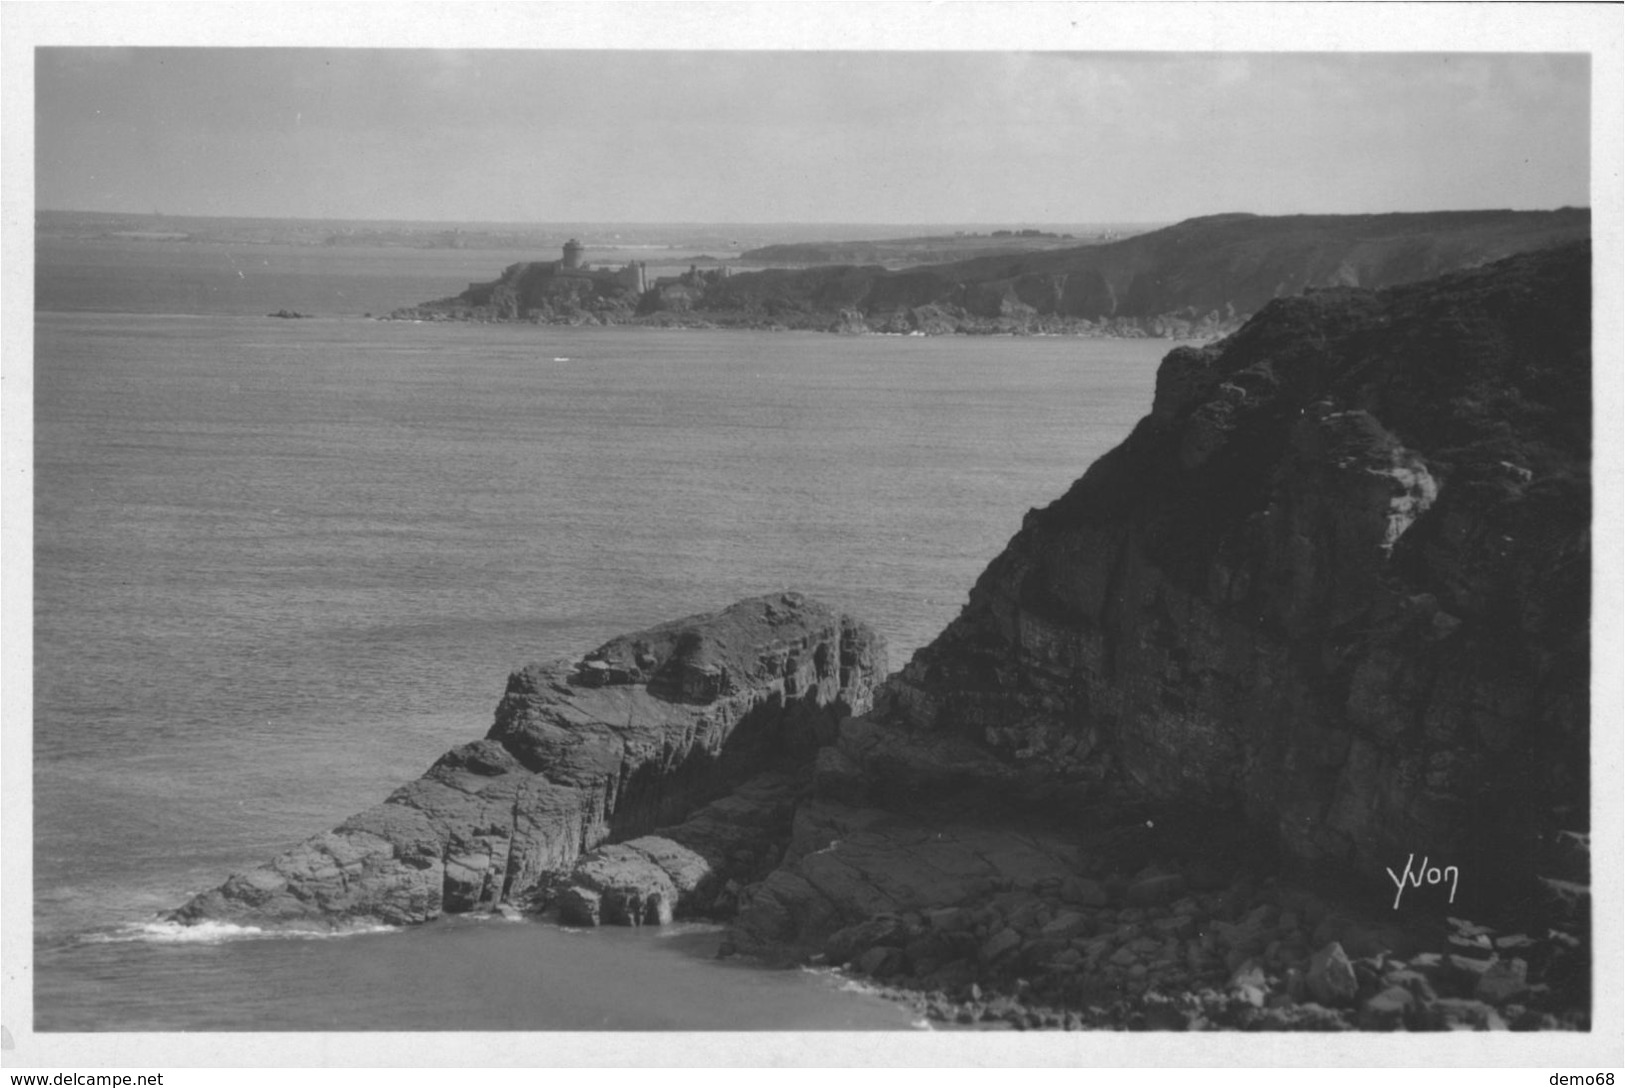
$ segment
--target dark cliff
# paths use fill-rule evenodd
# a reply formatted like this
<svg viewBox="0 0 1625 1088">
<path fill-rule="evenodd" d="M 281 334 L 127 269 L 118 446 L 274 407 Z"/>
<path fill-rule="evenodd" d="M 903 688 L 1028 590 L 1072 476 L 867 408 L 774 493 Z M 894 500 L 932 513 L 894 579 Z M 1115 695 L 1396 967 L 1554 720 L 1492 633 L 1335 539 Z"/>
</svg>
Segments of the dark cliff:
<svg viewBox="0 0 1625 1088">
<path fill-rule="evenodd" d="M 1106 786 L 1123 796 L 1234 808 L 1274 836 L 1287 856 L 1380 882 L 1411 853 L 1458 865 L 1482 895 L 1527 884 L 1559 830 L 1586 830 L 1588 807 L 1590 344 L 1589 247 L 1575 244 L 1432 282 L 1380 292 L 1335 288 L 1272 303 L 1230 340 L 1202 349 L 1178 348 L 1161 365 L 1153 412 L 1053 505 L 1033 513 L 979 580 L 961 617 L 907 666 L 882 699 L 891 723 L 965 737 L 1015 765 L 1061 780 Z"/>
<path fill-rule="evenodd" d="M 797 807 L 782 864 L 740 894 L 730 939 L 739 951 L 821 960 L 930 995 L 927 1014 L 964 1023 L 1262 1030 L 1585 1028 L 1589 1022 L 1590 253 L 1583 242 L 1412 286 L 1376 292 L 1340 287 L 1273 302 L 1226 342 L 1170 352 L 1160 370 L 1152 413 L 1055 503 L 1035 512 L 978 581 L 962 614 L 878 693 L 873 713 L 844 722 L 835 743 L 818 753 L 812 793 Z"/>
</svg>

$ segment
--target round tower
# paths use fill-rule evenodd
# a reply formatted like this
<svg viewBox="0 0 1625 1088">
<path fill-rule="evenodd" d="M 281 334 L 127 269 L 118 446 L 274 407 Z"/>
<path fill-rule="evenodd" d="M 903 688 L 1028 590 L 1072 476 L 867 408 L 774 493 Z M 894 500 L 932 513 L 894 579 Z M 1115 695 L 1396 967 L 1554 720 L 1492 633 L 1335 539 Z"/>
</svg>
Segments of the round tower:
<svg viewBox="0 0 1625 1088">
<path fill-rule="evenodd" d="M 580 267 L 582 254 L 585 249 L 578 240 L 572 238 L 566 242 L 563 248 L 563 267 L 567 269 L 576 269 Z"/>
</svg>

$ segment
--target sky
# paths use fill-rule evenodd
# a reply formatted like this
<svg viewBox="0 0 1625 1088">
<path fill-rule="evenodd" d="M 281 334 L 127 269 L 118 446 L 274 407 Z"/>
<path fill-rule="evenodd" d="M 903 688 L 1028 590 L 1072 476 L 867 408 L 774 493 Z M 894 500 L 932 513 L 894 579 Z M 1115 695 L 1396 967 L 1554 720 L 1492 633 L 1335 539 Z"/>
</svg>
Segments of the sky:
<svg viewBox="0 0 1625 1088">
<path fill-rule="evenodd" d="M 1003 223 L 1163 222 L 1232 210 L 1274 215 L 1589 205 L 1592 64 L 1584 53 L 1147 52 L 260 48 L 72 47 L 35 51 L 35 199 L 39 208 L 202 215 L 488 221 Z"/>
</svg>

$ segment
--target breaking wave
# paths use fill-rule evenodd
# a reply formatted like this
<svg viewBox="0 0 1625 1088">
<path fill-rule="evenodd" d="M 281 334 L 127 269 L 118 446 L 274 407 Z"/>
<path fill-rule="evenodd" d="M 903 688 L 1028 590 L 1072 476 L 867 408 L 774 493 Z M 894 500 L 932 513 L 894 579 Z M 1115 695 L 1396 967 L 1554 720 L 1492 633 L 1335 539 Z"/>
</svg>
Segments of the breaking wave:
<svg viewBox="0 0 1625 1088">
<path fill-rule="evenodd" d="M 80 939 L 85 943 L 113 943 L 142 942 L 162 944 L 216 944 L 247 940 L 284 939 L 303 940 L 326 939 L 378 933 L 400 932 L 399 928 L 380 924 L 358 925 L 328 929 L 259 927 L 210 920 L 191 925 L 168 921 L 156 921 L 125 924 L 110 932 L 86 934 Z"/>
</svg>

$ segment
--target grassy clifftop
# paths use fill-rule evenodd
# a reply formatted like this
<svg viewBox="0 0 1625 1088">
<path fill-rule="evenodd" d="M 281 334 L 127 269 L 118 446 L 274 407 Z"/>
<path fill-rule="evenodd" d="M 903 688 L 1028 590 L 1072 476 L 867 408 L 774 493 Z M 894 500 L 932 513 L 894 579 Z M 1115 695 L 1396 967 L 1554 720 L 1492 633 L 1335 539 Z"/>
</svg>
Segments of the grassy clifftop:
<svg viewBox="0 0 1625 1088">
<path fill-rule="evenodd" d="M 949 320 L 1041 321 L 1052 318 L 1135 327 L 1153 333 L 1178 320 L 1217 328 L 1235 324 L 1274 298 L 1321 286 L 1388 287 L 1483 264 L 1517 253 L 1590 236 L 1590 215 L 1587 209 L 1562 209 L 1550 212 L 1489 211 L 1342 216 L 1267 217 L 1239 214 L 1202 217 L 1117 242 L 1015 255 L 997 255 L 897 272 L 875 267 L 836 267 L 735 276 L 706 295 L 706 309 L 786 314 L 856 311 L 872 324 L 893 322 L 927 306 Z"/>
</svg>

